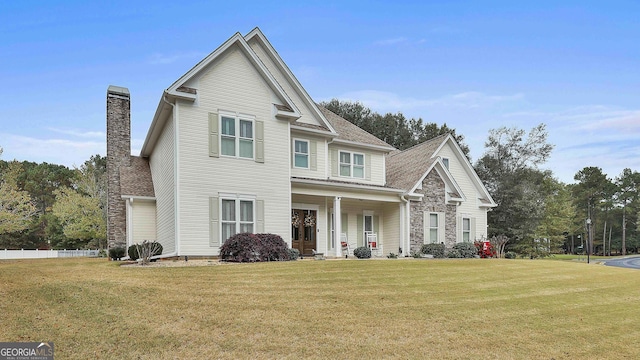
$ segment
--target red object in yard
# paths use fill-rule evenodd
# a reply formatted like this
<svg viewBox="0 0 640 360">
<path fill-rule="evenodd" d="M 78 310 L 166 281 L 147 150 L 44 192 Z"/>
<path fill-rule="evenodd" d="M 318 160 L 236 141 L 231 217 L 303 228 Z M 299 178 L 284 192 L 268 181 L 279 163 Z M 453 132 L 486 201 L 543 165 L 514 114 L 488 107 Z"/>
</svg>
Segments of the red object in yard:
<svg viewBox="0 0 640 360">
<path fill-rule="evenodd" d="M 477 241 L 476 240 L 475 245 L 478 250 L 478 255 L 482 258 L 490 258 L 495 256 L 496 254 L 491 243 L 488 241 L 481 242 Z"/>
</svg>

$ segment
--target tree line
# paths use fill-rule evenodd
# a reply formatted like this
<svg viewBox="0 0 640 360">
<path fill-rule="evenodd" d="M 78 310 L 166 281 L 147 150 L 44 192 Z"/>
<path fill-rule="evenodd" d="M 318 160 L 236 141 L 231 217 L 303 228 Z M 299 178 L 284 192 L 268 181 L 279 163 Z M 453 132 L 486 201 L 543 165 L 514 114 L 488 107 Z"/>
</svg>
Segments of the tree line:
<svg viewBox="0 0 640 360">
<path fill-rule="evenodd" d="M 62 165 L 43 163 L 8 161 L 0 160 L 0 249 L 49 249 L 106 248 L 106 158 L 99 155 L 94 155 L 78 168 L 71 169 Z"/>
<path fill-rule="evenodd" d="M 637 253 L 640 247 L 640 173 L 631 169 L 625 169 L 614 179 L 607 177 L 599 167 L 587 166 L 574 175 L 575 184 L 566 184 L 558 180 L 551 171 L 541 169 L 552 153 L 554 146 L 548 142 L 548 133 L 543 123 L 527 131 L 521 129 L 503 127 L 489 131 L 483 155 L 472 164 L 498 206 L 488 212 L 488 237 L 499 243 L 504 251 L 512 251 L 522 256 L 537 257 L 555 253 L 567 253 L 616 254 Z M 422 119 L 407 119 L 401 112 L 382 115 L 375 112 L 358 102 L 341 101 L 334 99 L 321 105 L 397 148 L 402 150 L 445 133 L 451 133 L 469 159 L 469 148 L 464 143 L 464 137 L 445 124 L 424 123 Z"/>
<path fill-rule="evenodd" d="M 637 253 L 640 248 L 640 173 L 631 169 L 625 169 L 612 180 L 599 167 L 587 166 L 575 174 L 573 184 L 566 184 L 556 179 L 551 171 L 541 169 L 555 147 L 549 143 L 545 125 L 541 124 L 528 131 L 521 129 L 504 127 L 490 130 L 483 155 L 472 164 L 498 206 L 488 212 L 488 237 L 499 241 L 505 251 L 512 251 L 524 256 L 536 257 L 556 253 L 576 253 L 589 251 L 593 254 L 616 254 Z M 0 249 L 67 248 L 104 248 L 106 239 L 106 158 L 95 154 L 78 168 L 71 169 L 61 165 L 0 160 Z M 469 159 L 469 148 L 464 142 L 464 137 L 445 124 L 426 123 L 421 119 L 408 119 L 400 112 L 380 115 L 358 102 L 348 102 L 334 99 L 321 105 L 399 149 L 405 149 L 440 135 L 451 133 Z"/>
</svg>

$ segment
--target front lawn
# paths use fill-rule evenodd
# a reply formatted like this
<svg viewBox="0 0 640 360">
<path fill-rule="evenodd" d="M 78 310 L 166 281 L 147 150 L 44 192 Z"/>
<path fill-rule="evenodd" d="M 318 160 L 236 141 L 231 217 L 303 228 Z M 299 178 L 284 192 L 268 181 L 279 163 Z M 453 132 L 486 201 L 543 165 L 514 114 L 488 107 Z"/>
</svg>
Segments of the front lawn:
<svg viewBox="0 0 640 360">
<path fill-rule="evenodd" d="M 305 358 L 328 359 L 419 358 L 442 359 L 633 359 L 640 355 L 638 347 L 640 310 L 640 271 L 563 261 L 474 259 L 468 260 L 339 260 L 220 265 L 196 267 L 127 268 L 103 259 L 49 259 L 42 260 L 0 261 L 0 341 L 54 341 L 56 359 L 214 359 L 298 359 Z"/>
</svg>

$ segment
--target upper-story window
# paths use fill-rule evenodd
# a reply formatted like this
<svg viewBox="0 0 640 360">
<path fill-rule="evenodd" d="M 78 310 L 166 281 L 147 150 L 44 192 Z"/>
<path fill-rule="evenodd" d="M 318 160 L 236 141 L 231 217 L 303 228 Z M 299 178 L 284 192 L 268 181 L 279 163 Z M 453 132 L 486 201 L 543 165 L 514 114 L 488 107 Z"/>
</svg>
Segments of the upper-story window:
<svg viewBox="0 0 640 360">
<path fill-rule="evenodd" d="M 221 133 L 220 131 L 221 141 L 221 155 L 226 156 L 254 159 L 254 122 L 252 118 L 235 115 L 224 114 L 220 116 Z"/>
<path fill-rule="evenodd" d="M 359 178 L 364 178 L 365 174 L 365 159 L 364 154 L 355 153 L 340 151 L 339 156 L 339 172 L 340 176 Z"/>
<path fill-rule="evenodd" d="M 294 140 L 294 167 L 298 168 L 302 168 L 309 169 L 309 142 L 305 140 Z"/>
<path fill-rule="evenodd" d="M 442 158 L 442 161 L 444 165 L 448 170 L 449 168 L 449 159 L 447 158 Z"/>
</svg>

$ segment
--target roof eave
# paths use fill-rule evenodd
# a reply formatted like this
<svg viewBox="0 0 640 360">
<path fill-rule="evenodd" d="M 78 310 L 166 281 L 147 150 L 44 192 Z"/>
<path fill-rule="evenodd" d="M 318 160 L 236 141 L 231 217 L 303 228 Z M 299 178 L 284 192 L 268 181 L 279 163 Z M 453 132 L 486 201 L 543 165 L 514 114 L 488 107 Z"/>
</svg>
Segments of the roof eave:
<svg viewBox="0 0 640 360">
<path fill-rule="evenodd" d="M 337 138 L 332 141 L 336 143 L 358 147 L 378 150 L 382 151 L 389 152 L 396 150 L 396 149 L 392 147 L 372 144 L 368 144 L 364 143 L 351 141 Z"/>
</svg>

